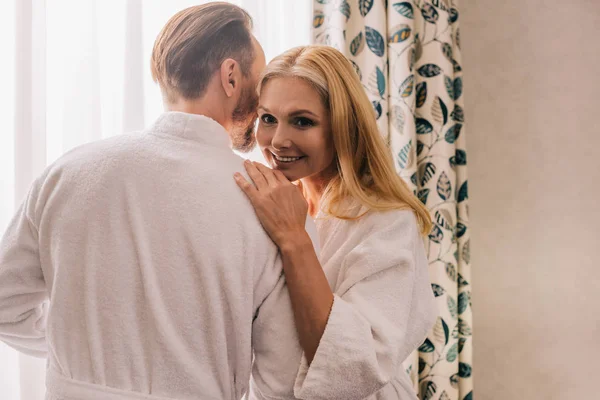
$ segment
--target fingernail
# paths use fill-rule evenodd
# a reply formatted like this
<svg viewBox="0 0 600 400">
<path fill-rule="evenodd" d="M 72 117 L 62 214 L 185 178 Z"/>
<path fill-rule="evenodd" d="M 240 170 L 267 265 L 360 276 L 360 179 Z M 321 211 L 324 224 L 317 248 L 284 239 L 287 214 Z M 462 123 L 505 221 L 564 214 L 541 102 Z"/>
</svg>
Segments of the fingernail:
<svg viewBox="0 0 600 400">
<path fill-rule="evenodd" d="M 251 163 L 250 160 L 245 160 L 244 163 L 248 165 L 249 164 Z"/>
</svg>

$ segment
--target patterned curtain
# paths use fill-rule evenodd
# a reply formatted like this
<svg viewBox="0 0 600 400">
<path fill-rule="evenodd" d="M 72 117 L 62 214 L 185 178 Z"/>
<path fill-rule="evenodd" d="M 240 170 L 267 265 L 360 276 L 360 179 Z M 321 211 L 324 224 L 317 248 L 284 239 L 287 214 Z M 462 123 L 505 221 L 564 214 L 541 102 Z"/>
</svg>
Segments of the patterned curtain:
<svg viewBox="0 0 600 400">
<path fill-rule="evenodd" d="M 430 210 L 434 221 L 434 226 L 426 241 L 433 289 L 441 314 L 425 343 L 404 363 L 421 399 L 472 400 L 472 321 L 470 277 L 470 245 L 468 223 L 468 205 L 462 75 L 460 48 L 459 14 L 457 0 L 415 0 L 411 1 L 363 0 L 314 0 L 313 42 L 332 46 L 343 52 L 351 61 L 374 107 L 381 134 L 386 138 L 395 158 L 398 172 Z"/>
</svg>

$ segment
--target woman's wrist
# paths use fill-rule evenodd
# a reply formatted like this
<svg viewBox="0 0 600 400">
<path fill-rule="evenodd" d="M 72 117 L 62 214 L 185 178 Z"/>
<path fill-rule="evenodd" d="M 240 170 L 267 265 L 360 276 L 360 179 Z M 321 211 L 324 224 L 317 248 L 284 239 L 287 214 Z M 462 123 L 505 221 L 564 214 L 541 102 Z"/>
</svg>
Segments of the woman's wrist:
<svg viewBox="0 0 600 400">
<path fill-rule="evenodd" d="M 281 237 L 277 242 L 279 248 L 282 255 L 291 255 L 295 253 L 309 250 L 314 249 L 312 241 L 306 230 L 301 231 L 296 233 L 289 233 Z"/>
</svg>

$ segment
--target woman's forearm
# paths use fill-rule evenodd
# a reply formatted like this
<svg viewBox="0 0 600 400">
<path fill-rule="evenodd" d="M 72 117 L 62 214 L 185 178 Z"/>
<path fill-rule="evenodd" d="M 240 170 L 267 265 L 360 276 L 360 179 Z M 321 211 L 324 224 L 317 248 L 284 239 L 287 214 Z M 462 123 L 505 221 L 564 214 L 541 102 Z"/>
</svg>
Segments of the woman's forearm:
<svg viewBox="0 0 600 400">
<path fill-rule="evenodd" d="M 334 297 L 326 277 L 320 264 L 309 236 L 304 234 L 295 237 L 280 246 L 284 271 L 294 313 L 297 332 L 308 363 L 312 362 L 327 323 L 333 302 Z"/>
</svg>

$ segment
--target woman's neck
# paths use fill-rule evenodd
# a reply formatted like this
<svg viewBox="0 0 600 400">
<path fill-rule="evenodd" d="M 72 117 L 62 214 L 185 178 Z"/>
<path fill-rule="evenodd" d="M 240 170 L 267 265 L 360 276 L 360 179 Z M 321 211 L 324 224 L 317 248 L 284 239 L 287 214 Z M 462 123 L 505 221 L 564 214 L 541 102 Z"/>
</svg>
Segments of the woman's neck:
<svg viewBox="0 0 600 400">
<path fill-rule="evenodd" d="M 304 194 L 308 204 L 308 212 L 311 217 L 315 218 L 318 213 L 320 209 L 321 201 L 322 197 L 331 178 L 326 178 L 322 176 L 315 176 L 311 177 L 308 177 L 301 180 L 304 190 Z"/>
</svg>

